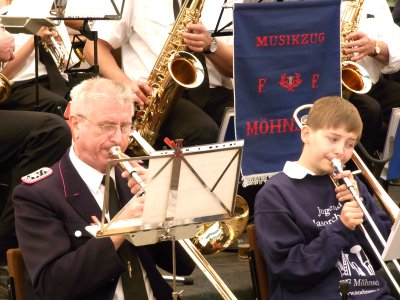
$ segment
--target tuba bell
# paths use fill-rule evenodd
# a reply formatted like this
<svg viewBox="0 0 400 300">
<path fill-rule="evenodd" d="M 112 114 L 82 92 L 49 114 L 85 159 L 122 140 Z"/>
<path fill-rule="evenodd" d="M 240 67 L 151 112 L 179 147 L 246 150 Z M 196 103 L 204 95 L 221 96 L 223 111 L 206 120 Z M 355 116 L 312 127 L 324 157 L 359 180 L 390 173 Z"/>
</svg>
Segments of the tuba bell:
<svg viewBox="0 0 400 300">
<path fill-rule="evenodd" d="M 215 254 L 224 250 L 232 245 L 239 237 L 245 229 L 247 225 L 249 217 L 249 207 L 245 199 L 241 195 L 236 195 L 236 203 L 234 211 L 234 217 L 231 219 L 226 221 L 220 222 L 207 223 L 201 226 L 201 227 L 195 236 L 192 240 L 193 243 L 202 255 L 206 255 Z"/>
<path fill-rule="evenodd" d="M 365 94 L 372 88 L 372 82 L 366 69 L 359 64 L 350 60 L 347 54 L 342 53 L 341 59 L 342 75 L 342 93 L 344 98 L 348 99 L 352 93 Z M 342 46 L 346 42 L 345 37 L 352 32 L 357 31 L 360 18 L 360 14 L 364 0 L 354 0 L 350 1 L 346 1 L 343 5 L 347 5 L 341 16 L 340 24 L 341 23 L 340 42 Z"/>
</svg>

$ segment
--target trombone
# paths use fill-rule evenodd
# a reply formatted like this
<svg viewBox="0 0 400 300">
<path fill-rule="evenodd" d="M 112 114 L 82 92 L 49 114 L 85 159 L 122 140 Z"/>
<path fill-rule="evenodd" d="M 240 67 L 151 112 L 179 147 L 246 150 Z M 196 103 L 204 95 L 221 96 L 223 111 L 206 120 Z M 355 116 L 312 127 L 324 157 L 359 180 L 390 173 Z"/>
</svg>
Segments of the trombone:
<svg viewBox="0 0 400 300">
<path fill-rule="evenodd" d="M 375 194 L 382 204 L 392 221 L 394 221 L 399 215 L 400 209 L 393 200 L 378 182 L 371 172 L 362 160 L 355 150 L 353 150 L 352 160 L 363 174 L 373 190 Z M 386 247 L 387 243 L 372 218 L 355 189 L 351 182 L 348 178 L 343 178 L 344 182 L 352 194 L 353 197 L 363 211 L 364 215 L 383 247 Z M 395 288 L 398 294 L 400 295 L 400 288 L 399 284 L 395 279 L 392 273 L 387 266 L 374 242 L 365 228 L 363 224 L 359 224 L 360 228 L 385 272 Z M 300 129 L 306 122 L 307 115 L 303 115 L 300 119 L 298 115 L 301 111 L 312 107 L 312 104 L 308 104 L 298 107 L 294 112 L 293 116 Z M 334 169 L 334 173 L 339 173 L 343 171 L 341 163 L 338 159 L 333 159 L 331 163 Z M 392 262 L 400 275 L 400 266 L 398 261 L 394 259 Z M 335 181 L 333 180 L 335 185 L 336 185 Z"/>
</svg>

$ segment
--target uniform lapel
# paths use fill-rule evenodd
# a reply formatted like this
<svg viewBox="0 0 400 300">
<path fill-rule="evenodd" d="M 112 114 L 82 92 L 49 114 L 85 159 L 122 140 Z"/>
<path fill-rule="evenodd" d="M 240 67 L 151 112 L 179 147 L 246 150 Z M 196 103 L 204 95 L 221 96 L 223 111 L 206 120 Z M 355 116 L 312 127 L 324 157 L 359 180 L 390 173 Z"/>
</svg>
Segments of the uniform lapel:
<svg viewBox="0 0 400 300">
<path fill-rule="evenodd" d="M 60 174 L 63 182 L 64 194 L 67 201 L 76 212 L 87 222 L 91 222 L 91 216 L 97 216 L 100 220 L 101 216 L 101 210 L 93 196 L 85 183 L 80 176 L 77 171 L 74 167 L 69 157 L 69 151 L 64 155 L 58 165 Z"/>
</svg>

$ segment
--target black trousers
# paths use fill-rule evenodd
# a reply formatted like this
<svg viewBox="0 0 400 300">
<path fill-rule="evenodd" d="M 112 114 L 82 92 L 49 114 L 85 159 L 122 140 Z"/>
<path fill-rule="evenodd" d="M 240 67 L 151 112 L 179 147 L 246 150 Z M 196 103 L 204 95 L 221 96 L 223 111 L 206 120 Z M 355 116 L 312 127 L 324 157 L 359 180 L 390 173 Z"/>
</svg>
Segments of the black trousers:
<svg viewBox="0 0 400 300">
<path fill-rule="evenodd" d="M 364 127 L 361 142 L 368 152 L 372 155 L 375 150 L 383 150 L 384 140 L 385 136 L 380 133 L 382 122 L 389 123 L 392 109 L 400 106 L 400 83 L 382 78 L 371 89 L 367 94 L 352 94 L 349 100 L 352 103 L 357 107 L 362 119 Z"/>
<path fill-rule="evenodd" d="M 71 144 L 71 132 L 67 124 L 63 118 L 54 114 L 38 112 L 0 110 L 0 180 L 2 192 L 2 196 L 0 199 L 0 264 L 5 264 L 5 251 L 10 248 L 17 246 L 14 229 L 14 219 L 11 198 L 11 194 L 14 187 L 19 183 L 21 177 L 45 166 L 50 166 L 60 159 L 62 155 Z"/>
<path fill-rule="evenodd" d="M 220 127 L 226 107 L 233 107 L 234 103 L 233 91 L 223 87 L 210 88 L 207 94 L 209 98 L 203 101 L 205 107 L 200 107 L 190 100 L 190 93 L 184 92 L 175 105 L 160 132 L 161 138 L 168 137 L 173 140 L 183 138 L 183 146 L 190 146 L 213 143 L 217 142 Z M 156 148 L 162 148 L 162 141 L 158 140 L 156 144 Z"/>
<path fill-rule="evenodd" d="M 35 111 L 35 110 L 44 112 L 55 113 L 59 115 L 63 113 L 68 103 L 66 96 L 61 96 L 55 93 L 50 90 L 49 81 L 47 76 L 41 76 L 39 79 L 39 96 L 38 107 L 36 110 L 36 89 L 35 80 L 33 79 L 28 80 L 14 83 L 12 86 L 12 90 L 11 99 L 10 103 L 5 105 L 0 105 L 0 109 L 14 110 Z"/>
</svg>

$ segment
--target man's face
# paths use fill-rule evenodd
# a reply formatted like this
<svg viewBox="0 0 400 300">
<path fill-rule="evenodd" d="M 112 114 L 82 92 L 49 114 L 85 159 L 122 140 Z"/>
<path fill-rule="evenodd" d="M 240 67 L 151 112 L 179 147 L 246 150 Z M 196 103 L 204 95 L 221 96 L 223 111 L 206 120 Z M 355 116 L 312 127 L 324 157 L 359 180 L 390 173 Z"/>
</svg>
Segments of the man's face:
<svg viewBox="0 0 400 300">
<path fill-rule="evenodd" d="M 121 132 L 121 127 L 130 125 L 132 120 L 132 115 L 131 104 L 121 104 L 109 101 L 99 101 L 95 108 L 87 112 L 87 115 L 73 117 L 72 121 L 74 140 L 74 149 L 77 155 L 80 159 L 100 172 L 105 173 L 108 159 L 110 159 L 109 150 L 112 146 L 119 145 L 124 152 L 128 146 L 129 136 Z M 116 133 L 105 133 L 98 126 L 105 125 L 117 125 Z"/>
<path fill-rule="evenodd" d="M 331 173 L 332 171 L 331 160 L 335 158 L 339 159 L 343 164 L 350 160 L 355 146 L 357 142 L 357 134 L 353 132 L 347 132 L 343 127 L 336 128 L 313 130 L 308 127 L 304 127 L 302 130 L 302 137 L 304 144 L 304 150 L 306 155 L 302 155 L 306 167 L 317 174 Z"/>
</svg>

